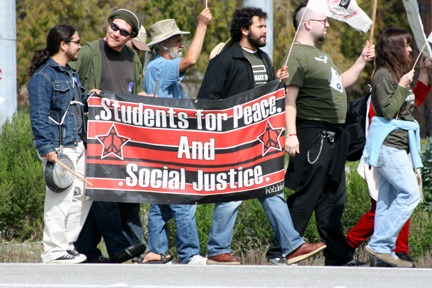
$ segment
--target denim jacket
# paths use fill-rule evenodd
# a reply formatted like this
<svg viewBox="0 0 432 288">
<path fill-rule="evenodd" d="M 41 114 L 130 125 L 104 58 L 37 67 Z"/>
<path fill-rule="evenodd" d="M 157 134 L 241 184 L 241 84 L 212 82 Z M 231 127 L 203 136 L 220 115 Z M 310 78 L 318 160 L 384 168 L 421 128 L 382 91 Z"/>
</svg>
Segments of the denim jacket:
<svg viewBox="0 0 432 288">
<path fill-rule="evenodd" d="M 75 99 L 76 90 L 80 93 L 79 98 L 84 106 L 77 104 L 81 107 L 83 117 L 84 133 L 86 133 L 86 120 L 84 114 L 87 110 L 87 97 L 83 96 L 84 87 L 81 85 L 77 72 L 68 66 L 63 67 L 56 62 L 50 57 L 47 62 L 37 69 L 29 81 L 30 118 L 34 137 L 34 144 L 39 154 L 43 156 L 50 152 L 55 151 L 55 148 L 60 146 L 59 133 L 59 126 L 48 118 L 49 116 L 59 123 L 62 121 L 62 117 L 66 114 L 62 127 L 63 141 L 63 146 L 68 147 L 77 146 L 81 140 L 78 134 L 73 105 L 69 104 Z M 76 84 L 79 89 L 74 89 Z"/>
</svg>

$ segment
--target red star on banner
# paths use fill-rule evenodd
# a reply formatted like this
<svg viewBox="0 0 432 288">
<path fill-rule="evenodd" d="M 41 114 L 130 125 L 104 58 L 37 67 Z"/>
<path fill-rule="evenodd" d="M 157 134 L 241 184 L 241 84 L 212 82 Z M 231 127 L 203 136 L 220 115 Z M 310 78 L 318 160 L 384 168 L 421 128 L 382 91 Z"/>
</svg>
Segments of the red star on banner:
<svg viewBox="0 0 432 288">
<path fill-rule="evenodd" d="M 122 149 L 122 147 L 131 139 L 129 138 L 120 136 L 117 131 L 115 125 L 112 125 L 110 130 L 108 134 L 106 135 L 96 136 L 97 138 L 101 143 L 104 147 L 103 152 L 101 157 L 102 159 L 106 157 L 111 154 L 112 154 L 123 160 Z"/>
<path fill-rule="evenodd" d="M 273 129 L 269 121 L 267 121 L 265 130 L 258 138 L 259 141 L 262 142 L 263 146 L 263 152 L 262 156 L 264 156 L 268 153 L 270 149 L 274 149 L 278 151 L 282 151 L 282 148 L 279 143 L 279 138 L 281 135 L 283 130 L 284 129 L 280 128 Z"/>
</svg>

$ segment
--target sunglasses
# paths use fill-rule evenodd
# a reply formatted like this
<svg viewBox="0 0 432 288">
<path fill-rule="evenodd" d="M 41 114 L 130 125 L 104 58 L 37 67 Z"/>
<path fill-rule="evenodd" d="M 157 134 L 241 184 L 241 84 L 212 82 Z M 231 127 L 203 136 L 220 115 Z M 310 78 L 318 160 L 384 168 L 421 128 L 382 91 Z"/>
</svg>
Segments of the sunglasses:
<svg viewBox="0 0 432 288">
<path fill-rule="evenodd" d="M 70 40 L 72 41 L 68 41 L 68 43 L 74 43 L 78 45 L 80 45 L 80 39 L 74 41 Z"/>
<path fill-rule="evenodd" d="M 111 22 L 110 25 L 111 28 L 114 32 L 119 31 L 120 31 L 120 35 L 126 37 L 130 36 L 131 34 L 131 33 L 124 29 L 119 28 L 115 23 Z"/>
</svg>

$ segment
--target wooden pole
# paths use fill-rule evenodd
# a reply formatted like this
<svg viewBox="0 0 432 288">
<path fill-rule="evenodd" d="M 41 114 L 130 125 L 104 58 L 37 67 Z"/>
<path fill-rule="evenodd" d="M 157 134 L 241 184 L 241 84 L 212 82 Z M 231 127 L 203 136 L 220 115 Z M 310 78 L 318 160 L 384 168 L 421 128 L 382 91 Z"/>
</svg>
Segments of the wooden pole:
<svg viewBox="0 0 432 288">
<path fill-rule="evenodd" d="M 156 94 L 158 86 L 159 79 L 157 78 L 155 86 L 154 93 L 153 94 L 155 98 L 156 96 Z"/>
<path fill-rule="evenodd" d="M 57 159 L 56 158 L 55 162 L 60 165 L 67 170 L 83 181 L 91 186 L 95 186 L 77 173 L 65 165 Z"/>
<path fill-rule="evenodd" d="M 372 21 L 369 43 L 369 45 L 372 45 L 373 41 L 374 34 L 374 30 L 376 18 L 377 4 L 378 0 L 374 0 L 373 6 Z"/>
<path fill-rule="evenodd" d="M 306 12 L 307 7 L 305 10 L 304 8 L 304 12 L 301 19 L 300 23 L 298 23 L 299 25 L 297 28 L 296 32 L 295 33 L 295 37 L 294 35 L 293 41 L 289 50 L 288 54 L 284 63 L 282 66 L 287 66 L 288 61 L 291 53 L 291 51 L 295 42 L 296 42 L 297 35 L 303 20 L 306 13 Z"/>
<path fill-rule="evenodd" d="M 418 55 L 416 60 L 412 68 L 412 70 L 414 70 L 420 57 L 422 56 L 423 50 L 424 50 L 427 43 L 427 39 L 426 41 L 419 53 L 419 55 Z"/>
</svg>

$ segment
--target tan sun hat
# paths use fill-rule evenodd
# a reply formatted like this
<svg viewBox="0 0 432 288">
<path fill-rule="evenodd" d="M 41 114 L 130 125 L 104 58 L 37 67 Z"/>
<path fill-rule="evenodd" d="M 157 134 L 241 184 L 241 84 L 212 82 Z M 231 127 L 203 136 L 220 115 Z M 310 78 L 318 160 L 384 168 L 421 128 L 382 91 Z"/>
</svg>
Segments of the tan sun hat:
<svg viewBox="0 0 432 288">
<path fill-rule="evenodd" d="M 176 24 L 175 20 L 173 19 L 166 19 L 153 24 L 150 28 L 150 33 L 152 41 L 147 45 L 150 46 L 162 42 L 167 39 L 175 35 L 182 34 L 190 34 L 190 32 L 181 31 Z"/>
<path fill-rule="evenodd" d="M 224 43 L 222 42 L 217 45 L 216 46 L 211 52 L 209 57 L 209 61 L 210 60 L 215 57 L 219 54 L 227 49 L 232 46 L 234 42 L 233 41 L 231 37 L 227 42 Z"/>
<path fill-rule="evenodd" d="M 144 51 L 150 51 L 150 48 L 147 46 L 146 41 L 146 31 L 144 27 L 144 26 L 141 25 L 141 27 L 138 33 L 137 37 L 136 37 L 131 40 L 133 43 L 139 50 Z"/>
</svg>

